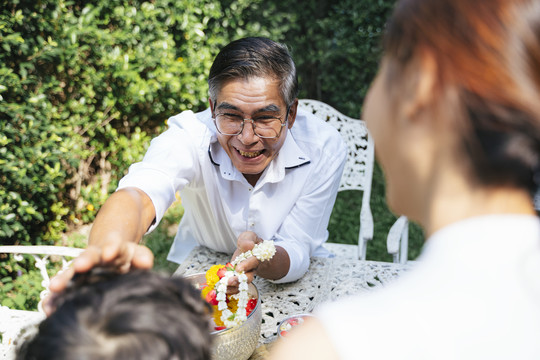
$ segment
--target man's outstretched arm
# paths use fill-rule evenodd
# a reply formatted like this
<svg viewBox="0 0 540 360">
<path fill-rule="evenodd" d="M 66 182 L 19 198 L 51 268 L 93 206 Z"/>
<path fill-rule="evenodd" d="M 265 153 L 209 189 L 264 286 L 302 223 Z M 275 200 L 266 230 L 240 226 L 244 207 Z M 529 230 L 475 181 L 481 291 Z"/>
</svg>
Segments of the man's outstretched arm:
<svg viewBox="0 0 540 360">
<path fill-rule="evenodd" d="M 58 275 L 51 280 L 50 287 L 51 292 L 60 292 L 66 287 L 69 281 L 75 273 L 85 272 L 96 266 L 109 266 L 114 267 L 120 272 L 126 272 L 131 268 L 151 268 L 153 264 L 153 254 L 148 248 L 138 244 L 155 218 L 155 210 L 151 200 L 143 191 L 135 188 L 125 188 L 113 193 L 104 204 L 97 215 L 91 230 L 87 249 L 78 257 L 74 259 L 72 267 L 68 270 Z"/>
</svg>

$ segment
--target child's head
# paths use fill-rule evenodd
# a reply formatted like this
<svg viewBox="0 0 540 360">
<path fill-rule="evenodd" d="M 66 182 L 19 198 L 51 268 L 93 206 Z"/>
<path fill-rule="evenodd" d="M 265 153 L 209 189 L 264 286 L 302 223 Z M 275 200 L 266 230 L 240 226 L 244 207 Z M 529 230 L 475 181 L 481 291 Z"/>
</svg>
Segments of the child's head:
<svg viewBox="0 0 540 360">
<path fill-rule="evenodd" d="M 201 298 L 199 292 L 184 279 L 166 277 L 147 271 L 135 271 L 120 275 L 100 269 L 95 269 L 90 272 L 76 276 L 66 291 L 54 299 L 55 312 L 41 323 L 37 335 L 22 345 L 18 353 L 18 359 L 167 359 L 210 359 L 211 349 L 211 339 L 209 321 L 210 308 Z"/>
</svg>

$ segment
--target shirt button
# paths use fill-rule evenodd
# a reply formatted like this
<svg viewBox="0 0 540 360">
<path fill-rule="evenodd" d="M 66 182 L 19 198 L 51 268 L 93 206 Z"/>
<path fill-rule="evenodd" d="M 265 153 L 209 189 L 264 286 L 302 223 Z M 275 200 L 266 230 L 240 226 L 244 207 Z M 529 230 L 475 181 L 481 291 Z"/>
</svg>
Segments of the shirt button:
<svg viewBox="0 0 540 360">
<path fill-rule="evenodd" d="M 250 193 L 253 189 L 251 188 L 249 188 Z"/>
<path fill-rule="evenodd" d="M 252 223 L 251 222 L 250 227 L 254 227 L 254 225 L 256 224 Z"/>
</svg>

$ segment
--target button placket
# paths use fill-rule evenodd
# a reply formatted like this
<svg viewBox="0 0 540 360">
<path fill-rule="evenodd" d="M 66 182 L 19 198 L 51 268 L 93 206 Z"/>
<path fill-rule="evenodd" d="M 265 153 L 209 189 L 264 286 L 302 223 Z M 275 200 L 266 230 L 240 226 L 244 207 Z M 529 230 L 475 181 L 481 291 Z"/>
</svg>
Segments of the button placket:
<svg viewBox="0 0 540 360">
<path fill-rule="evenodd" d="M 249 193 L 249 210 L 247 222 L 248 228 L 249 230 L 253 231 L 253 230 L 255 226 L 256 222 L 253 215 L 254 211 L 252 210 L 253 206 L 252 205 L 254 192 L 254 188 L 253 187 L 249 187 L 248 189 Z"/>
</svg>

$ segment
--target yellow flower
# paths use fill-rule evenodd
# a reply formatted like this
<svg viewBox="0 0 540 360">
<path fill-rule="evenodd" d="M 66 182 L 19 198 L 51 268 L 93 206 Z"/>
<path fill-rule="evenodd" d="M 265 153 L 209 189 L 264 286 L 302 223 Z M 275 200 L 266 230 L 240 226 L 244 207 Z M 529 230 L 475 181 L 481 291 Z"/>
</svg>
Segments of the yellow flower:
<svg viewBox="0 0 540 360">
<path fill-rule="evenodd" d="M 225 326 L 224 322 L 221 319 L 222 311 L 217 310 L 217 306 L 212 306 L 213 310 L 213 315 L 214 321 L 216 326 L 221 327 L 221 326 Z"/>
<path fill-rule="evenodd" d="M 217 306 L 212 306 L 213 310 L 213 316 L 216 326 L 225 326 L 224 322 L 221 320 L 222 312 L 223 311 L 218 310 L 218 306 L 216 305 Z M 229 309 L 232 313 L 236 313 L 238 309 L 238 300 L 234 298 L 230 297 L 228 302 L 227 304 Z"/>
<path fill-rule="evenodd" d="M 225 265 L 219 264 L 210 267 L 205 274 L 207 286 L 201 290 L 201 298 L 206 299 L 207 294 L 211 291 L 215 289 L 215 285 L 220 279 L 216 272 L 225 267 Z M 225 326 L 221 319 L 222 311 L 218 310 L 217 305 L 212 305 L 214 321 L 217 326 Z M 231 298 L 228 303 L 228 307 L 232 312 L 236 312 L 237 306 L 237 300 Z"/>
<path fill-rule="evenodd" d="M 93 205 L 92 204 L 88 204 L 86 207 L 88 211 L 94 211 L 95 209 Z"/>
<path fill-rule="evenodd" d="M 208 286 L 204 287 L 201 291 L 201 297 L 204 299 L 206 299 L 206 295 L 212 290 L 212 288 Z"/>
<path fill-rule="evenodd" d="M 238 300 L 236 298 L 232 298 L 231 296 L 227 305 L 231 312 L 236 313 L 238 309 Z"/>
<path fill-rule="evenodd" d="M 217 264 L 219 265 L 214 265 L 210 267 L 210 268 L 206 273 L 206 279 L 207 285 L 210 289 L 214 289 L 215 285 L 220 279 L 217 273 L 220 269 L 225 267 L 225 265 Z"/>
</svg>

